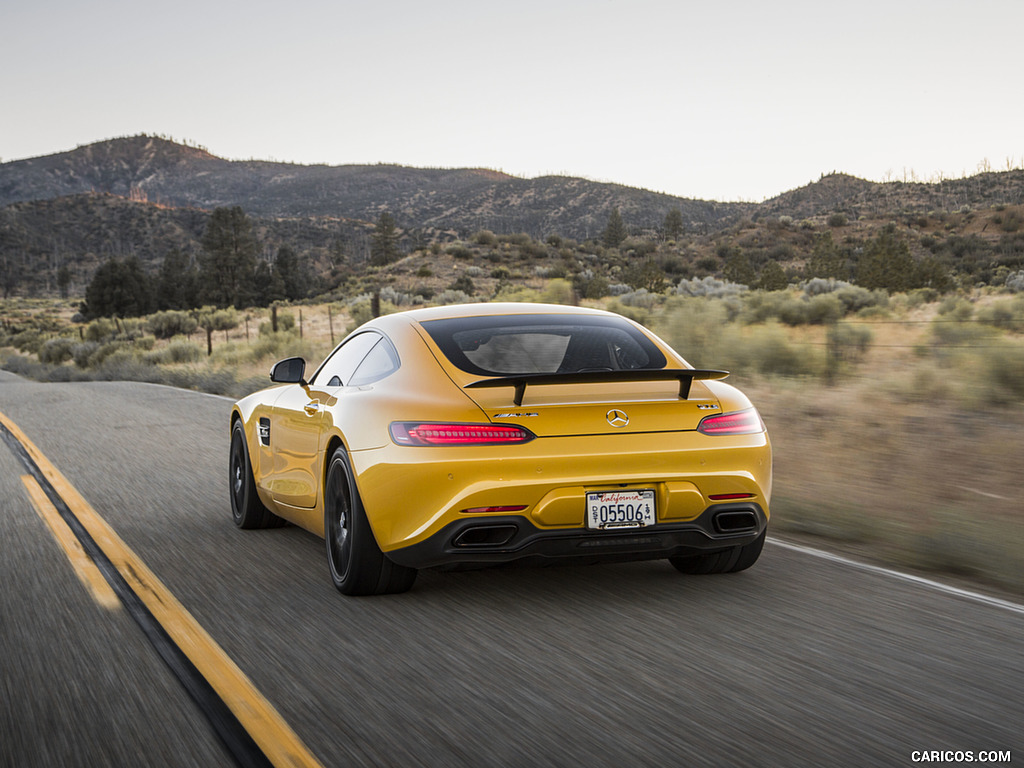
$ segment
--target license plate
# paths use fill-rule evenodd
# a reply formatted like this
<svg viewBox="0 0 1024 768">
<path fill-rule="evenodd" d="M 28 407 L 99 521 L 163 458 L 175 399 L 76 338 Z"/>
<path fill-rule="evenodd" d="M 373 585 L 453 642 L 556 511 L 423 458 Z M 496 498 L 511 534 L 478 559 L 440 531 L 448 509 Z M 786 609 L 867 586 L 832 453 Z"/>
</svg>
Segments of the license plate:
<svg viewBox="0 0 1024 768">
<path fill-rule="evenodd" d="M 655 490 L 624 490 L 620 491 L 588 492 L 586 495 L 587 513 L 587 525 L 588 529 L 605 530 L 623 528 L 640 528 L 656 524 Z"/>
</svg>

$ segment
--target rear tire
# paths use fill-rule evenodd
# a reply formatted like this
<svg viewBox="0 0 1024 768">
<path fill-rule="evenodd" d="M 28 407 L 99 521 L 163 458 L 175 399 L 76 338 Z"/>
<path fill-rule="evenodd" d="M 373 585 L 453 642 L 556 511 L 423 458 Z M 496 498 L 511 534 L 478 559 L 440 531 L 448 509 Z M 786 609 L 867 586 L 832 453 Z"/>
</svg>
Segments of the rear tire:
<svg viewBox="0 0 1024 768">
<path fill-rule="evenodd" d="M 699 575 L 740 572 L 750 567 L 757 561 L 763 548 L 766 536 L 766 529 L 754 541 L 749 544 L 715 552 L 690 556 L 679 556 L 669 558 L 669 562 L 681 573 L 692 575 Z"/>
<path fill-rule="evenodd" d="M 240 419 L 233 424 L 229 463 L 229 472 L 230 494 L 233 522 L 241 529 L 253 529 L 279 527 L 285 524 L 284 520 L 268 510 L 259 499 L 256 488 L 247 447 L 243 424 Z"/>
<path fill-rule="evenodd" d="M 324 528 L 328 565 L 332 581 L 339 592 L 351 596 L 390 594 L 408 591 L 416 580 L 417 570 L 398 565 L 382 553 L 373 534 L 361 502 L 347 455 L 343 448 L 337 448 L 328 465 L 324 498 Z"/>
</svg>

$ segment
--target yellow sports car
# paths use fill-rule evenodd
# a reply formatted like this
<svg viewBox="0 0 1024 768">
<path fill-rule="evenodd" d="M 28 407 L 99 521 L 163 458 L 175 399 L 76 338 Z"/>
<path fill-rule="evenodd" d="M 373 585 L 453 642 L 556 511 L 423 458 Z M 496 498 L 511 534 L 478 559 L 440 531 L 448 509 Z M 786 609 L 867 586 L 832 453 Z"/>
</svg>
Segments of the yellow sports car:
<svg viewBox="0 0 1024 768">
<path fill-rule="evenodd" d="M 289 521 L 325 538 L 330 575 L 338 590 L 351 596 L 400 592 L 411 588 L 418 569 L 526 561 L 587 563 L 665 558 L 683 573 L 737 572 L 753 565 L 762 550 L 768 521 L 772 471 L 771 445 L 759 414 L 743 394 L 723 381 L 725 371 L 695 369 L 647 329 L 621 316 L 600 310 L 532 304 L 478 304 L 420 309 L 376 318 L 352 332 L 308 377 L 301 357 L 279 361 L 270 371 L 274 386 L 238 401 L 231 411 L 230 496 L 234 522 L 241 528 L 269 527 Z"/>
</svg>

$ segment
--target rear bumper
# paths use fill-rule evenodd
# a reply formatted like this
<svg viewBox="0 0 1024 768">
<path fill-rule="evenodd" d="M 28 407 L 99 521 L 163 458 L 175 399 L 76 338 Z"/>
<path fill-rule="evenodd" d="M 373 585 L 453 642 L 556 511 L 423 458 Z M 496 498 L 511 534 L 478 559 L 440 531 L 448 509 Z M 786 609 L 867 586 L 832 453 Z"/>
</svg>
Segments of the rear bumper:
<svg viewBox="0 0 1024 768">
<path fill-rule="evenodd" d="M 759 504 L 745 502 L 713 505 L 693 520 L 676 523 L 661 523 L 642 529 L 626 529 L 611 531 L 591 531 L 579 528 L 551 530 L 538 528 L 526 517 L 517 515 L 476 517 L 455 521 L 419 543 L 387 552 L 387 557 L 404 566 L 422 568 L 447 566 L 501 564 L 516 562 L 535 564 L 563 562 L 577 564 L 633 561 L 692 555 L 752 543 L 767 527 L 767 516 Z"/>
<path fill-rule="evenodd" d="M 482 517 L 468 510 L 495 507 L 523 507 L 514 544 L 535 531 L 546 538 L 584 533 L 585 493 L 598 490 L 651 489 L 656 492 L 658 531 L 690 526 L 721 496 L 746 495 L 745 502 L 758 504 L 768 516 L 771 494 L 771 448 L 766 433 L 711 437 L 693 431 L 540 438 L 523 445 L 480 447 L 409 447 L 392 444 L 350 454 L 364 508 L 380 548 L 388 555 L 428 542 L 445 541 L 445 533 Z"/>
</svg>

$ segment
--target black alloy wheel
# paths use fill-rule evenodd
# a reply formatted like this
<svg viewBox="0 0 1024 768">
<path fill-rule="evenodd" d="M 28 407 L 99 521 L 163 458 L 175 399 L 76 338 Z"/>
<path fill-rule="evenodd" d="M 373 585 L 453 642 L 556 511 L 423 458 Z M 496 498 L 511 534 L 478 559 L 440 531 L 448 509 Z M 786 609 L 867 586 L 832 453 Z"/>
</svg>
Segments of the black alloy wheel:
<svg viewBox="0 0 1024 768">
<path fill-rule="evenodd" d="M 229 463 L 229 472 L 230 494 L 233 522 L 241 529 L 255 529 L 281 526 L 286 521 L 267 510 L 258 497 L 248 454 L 243 424 L 240 419 L 233 424 Z"/>
<path fill-rule="evenodd" d="M 395 564 L 381 552 L 371 529 L 355 484 L 347 454 L 343 448 L 337 448 L 328 465 L 324 499 L 324 530 L 328 564 L 332 581 L 337 589 L 344 594 L 352 596 L 372 595 L 404 592 L 410 589 L 416 578 L 417 570 Z"/>
</svg>

